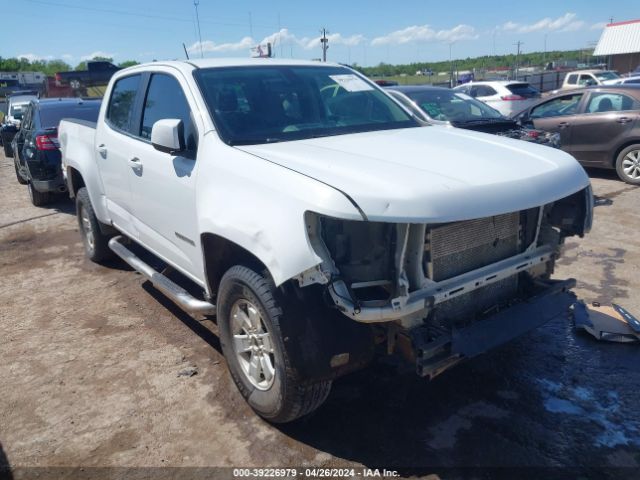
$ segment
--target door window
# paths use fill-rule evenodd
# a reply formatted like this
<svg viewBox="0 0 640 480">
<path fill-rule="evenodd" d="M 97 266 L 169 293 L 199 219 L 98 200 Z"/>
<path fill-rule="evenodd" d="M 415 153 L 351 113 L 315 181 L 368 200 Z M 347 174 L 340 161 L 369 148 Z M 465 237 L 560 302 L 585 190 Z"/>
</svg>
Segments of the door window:
<svg viewBox="0 0 640 480">
<path fill-rule="evenodd" d="M 477 88 L 477 97 L 484 97 L 493 96 L 497 94 L 496 90 L 489 86 L 483 85 L 479 85 Z"/>
<path fill-rule="evenodd" d="M 572 74 L 568 76 L 567 84 L 574 85 L 577 83 L 578 74 Z"/>
<path fill-rule="evenodd" d="M 195 151 L 197 146 L 197 133 L 191 116 L 191 112 L 188 103 L 181 86 L 175 78 L 166 74 L 153 74 L 151 78 L 145 102 L 142 120 L 141 133 L 141 137 L 150 141 L 152 128 L 155 122 L 164 119 L 180 119 L 183 125 L 184 143 L 188 151 Z"/>
<path fill-rule="evenodd" d="M 615 112 L 628 110 L 632 110 L 634 102 L 632 98 L 622 94 L 608 93 L 593 93 L 590 98 L 586 111 L 588 113 L 594 113 Z"/>
<path fill-rule="evenodd" d="M 571 115 L 576 113 L 583 94 L 575 94 L 559 97 L 544 103 L 532 109 L 530 117 L 533 118 L 538 118 L 553 117 L 565 115 Z"/>
<path fill-rule="evenodd" d="M 141 75 L 134 75 L 118 79 L 113 88 L 109 102 L 106 118 L 110 125 L 119 130 L 137 135 L 137 132 L 132 131 L 132 121 L 134 114 L 135 100 L 141 79 Z"/>
<path fill-rule="evenodd" d="M 593 85 L 597 84 L 597 82 L 593 76 L 588 74 L 584 74 L 580 75 L 579 83 L 582 86 Z"/>
</svg>

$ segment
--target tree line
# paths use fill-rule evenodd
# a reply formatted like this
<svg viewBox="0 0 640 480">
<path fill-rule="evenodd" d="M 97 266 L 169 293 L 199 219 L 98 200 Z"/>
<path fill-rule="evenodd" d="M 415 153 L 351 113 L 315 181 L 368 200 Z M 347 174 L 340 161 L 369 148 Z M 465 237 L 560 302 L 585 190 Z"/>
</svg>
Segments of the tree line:
<svg viewBox="0 0 640 480">
<path fill-rule="evenodd" d="M 46 60 L 29 60 L 25 58 L 6 58 L 0 57 L 0 72 L 42 72 L 49 76 L 53 76 L 56 72 L 60 72 L 74 70 L 86 70 L 87 66 L 85 61 L 80 62 L 74 68 L 68 63 L 60 59 Z M 117 64 L 118 66 L 123 68 L 140 63 L 131 59 Z M 108 57 L 95 57 L 91 60 L 102 61 L 108 61 L 113 63 L 113 59 Z"/>
<path fill-rule="evenodd" d="M 435 62 L 415 62 L 407 64 L 395 65 L 384 63 L 372 67 L 352 66 L 364 74 L 372 77 L 405 75 L 414 75 L 417 71 L 448 72 L 452 68 L 457 71 L 470 70 L 485 70 L 497 68 L 514 68 L 516 63 L 516 54 L 505 55 L 483 56 L 471 58 L 458 59 Z M 579 63 L 593 63 L 595 59 L 592 55 L 593 49 L 585 49 L 581 50 L 540 52 L 522 53 L 517 60 L 520 67 L 537 66 L 543 66 L 551 62 L 577 61 Z"/>
</svg>

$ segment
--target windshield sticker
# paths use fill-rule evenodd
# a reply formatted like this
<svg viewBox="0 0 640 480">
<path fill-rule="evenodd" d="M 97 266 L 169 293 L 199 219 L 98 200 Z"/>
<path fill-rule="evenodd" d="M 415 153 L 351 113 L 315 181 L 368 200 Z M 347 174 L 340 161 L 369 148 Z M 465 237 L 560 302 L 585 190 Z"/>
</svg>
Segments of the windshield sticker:
<svg viewBox="0 0 640 480">
<path fill-rule="evenodd" d="M 353 92 L 368 91 L 373 90 L 373 87 L 363 80 L 356 75 L 352 74 L 342 74 L 340 75 L 330 75 L 329 77 L 348 92 Z"/>
</svg>

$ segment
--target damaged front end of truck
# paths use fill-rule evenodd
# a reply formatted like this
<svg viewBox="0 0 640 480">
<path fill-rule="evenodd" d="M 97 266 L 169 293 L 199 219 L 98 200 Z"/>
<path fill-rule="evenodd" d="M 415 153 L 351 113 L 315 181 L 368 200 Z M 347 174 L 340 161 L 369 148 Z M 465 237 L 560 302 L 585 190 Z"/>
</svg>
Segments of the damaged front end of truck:
<svg viewBox="0 0 640 480">
<path fill-rule="evenodd" d="M 415 364 L 419 375 L 432 378 L 457 363 L 498 346 L 566 312 L 576 298 L 570 291 L 576 280 L 551 280 L 554 265 L 566 237 L 582 236 L 590 230 L 593 216 L 593 196 L 590 186 L 562 199 L 533 208 L 480 218 L 442 223 L 395 223 L 343 220 L 308 212 L 305 217 L 308 237 L 315 252 L 322 260 L 320 264 L 297 277 L 299 285 L 323 284 L 331 304 L 350 319 L 373 326 L 385 340 L 388 353 L 398 352 Z"/>
</svg>

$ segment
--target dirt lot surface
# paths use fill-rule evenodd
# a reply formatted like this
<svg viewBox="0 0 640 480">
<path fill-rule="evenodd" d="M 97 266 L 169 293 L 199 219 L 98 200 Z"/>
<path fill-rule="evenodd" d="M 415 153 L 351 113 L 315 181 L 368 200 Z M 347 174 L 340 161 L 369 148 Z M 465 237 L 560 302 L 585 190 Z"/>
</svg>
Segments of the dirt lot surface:
<svg viewBox="0 0 640 480">
<path fill-rule="evenodd" d="M 232 384 L 211 321 L 197 322 L 171 304 L 121 262 L 102 267 L 84 260 L 72 203 L 63 199 L 45 209 L 31 206 L 25 187 L 16 183 L 12 162 L 0 156 L 0 463 L 8 464 L 16 477 L 27 475 L 24 467 L 280 466 L 341 466 L 398 468 L 403 475 L 435 473 L 448 479 L 449 467 L 562 467 L 619 478 L 640 466 L 640 423 L 638 394 L 640 382 L 640 345 L 602 344 L 583 334 L 576 334 L 567 319 L 558 319 L 504 347 L 459 367 L 428 383 L 393 361 L 381 359 L 365 370 L 338 380 L 326 404 L 313 416 L 291 425 L 274 427 L 254 416 Z M 591 172 L 597 200 L 594 231 L 585 239 L 571 240 L 555 274 L 558 278 L 577 277 L 577 294 L 586 301 L 618 302 L 640 316 L 640 237 L 640 188 L 629 187 L 608 173 Z M 177 375 L 191 366 L 198 368 L 195 376 Z"/>
</svg>

